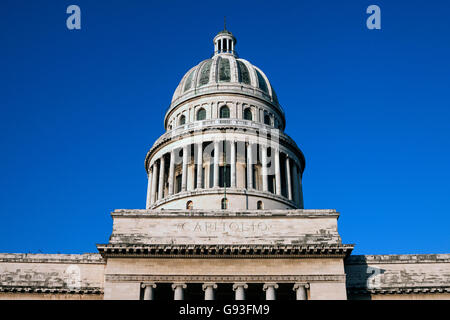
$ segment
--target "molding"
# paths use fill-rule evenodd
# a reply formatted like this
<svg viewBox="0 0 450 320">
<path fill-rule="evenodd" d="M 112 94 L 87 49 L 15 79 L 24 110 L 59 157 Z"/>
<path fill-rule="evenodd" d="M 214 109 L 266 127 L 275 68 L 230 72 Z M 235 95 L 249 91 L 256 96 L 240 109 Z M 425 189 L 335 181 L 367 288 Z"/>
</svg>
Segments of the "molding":
<svg viewBox="0 0 450 320">
<path fill-rule="evenodd" d="M 5 253 L 0 255 L 0 263 L 42 263 L 65 264 L 106 264 L 105 260 L 98 253 L 80 254 L 19 254 Z"/>
<path fill-rule="evenodd" d="M 369 265 L 378 264 L 409 264 L 432 263 L 450 263 L 450 254 L 404 254 L 402 255 L 359 255 L 349 256 L 345 261 L 345 265 L 364 265 L 371 264 Z"/>
<path fill-rule="evenodd" d="M 98 287 L 92 288 L 54 288 L 42 287 L 20 286 L 0 286 L 0 292 L 26 293 L 54 294 L 103 294 L 103 289 Z"/>
<path fill-rule="evenodd" d="M 200 209 L 184 210 L 152 209 L 148 210 L 142 209 L 117 209 L 110 213 L 113 218 L 178 218 L 182 218 L 186 217 L 193 218 L 203 218 L 207 217 L 220 218 L 272 218 L 302 218 L 306 219 L 317 218 L 339 218 L 340 213 L 333 209 L 280 209 L 258 210 L 204 210 Z"/>
<path fill-rule="evenodd" d="M 413 287 L 381 288 L 376 289 L 358 288 L 347 288 L 347 292 L 354 295 L 371 294 L 420 294 L 425 293 L 429 294 L 429 293 L 433 294 L 440 293 L 450 293 L 450 287 L 442 287 L 437 286 L 433 287 Z"/>
<path fill-rule="evenodd" d="M 214 283 L 218 284 L 223 283 L 275 283 L 299 283 L 322 282 L 334 282 L 345 283 L 346 276 L 338 274 L 326 275 L 143 275 L 121 274 L 105 274 L 105 282 L 172 282 L 177 283 L 181 282 L 186 283 Z"/>
<path fill-rule="evenodd" d="M 229 245 L 202 244 L 204 245 L 188 244 L 177 245 L 171 244 L 153 244 L 139 245 L 117 244 L 97 244 L 98 251 L 105 259 L 114 257 L 121 258 L 141 257 L 150 258 L 199 258 L 206 259 L 223 258 L 244 259 L 255 258 L 253 259 L 270 258 L 344 258 L 350 254 L 353 249 L 354 245 L 350 244 L 312 245 Z"/>
</svg>

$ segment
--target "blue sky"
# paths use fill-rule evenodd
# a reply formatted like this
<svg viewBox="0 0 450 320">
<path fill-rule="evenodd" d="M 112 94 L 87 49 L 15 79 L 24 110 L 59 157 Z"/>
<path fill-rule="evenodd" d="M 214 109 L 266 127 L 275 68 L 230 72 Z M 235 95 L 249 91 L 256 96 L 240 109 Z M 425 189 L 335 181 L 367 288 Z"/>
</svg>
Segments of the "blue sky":
<svg viewBox="0 0 450 320">
<path fill-rule="evenodd" d="M 1 0 L 0 5 L 0 149 L 0 252 L 65 253 L 96 252 L 95 243 L 106 243 L 112 230 L 111 211 L 117 208 L 145 208 L 146 182 L 144 157 L 154 141 L 163 133 L 163 118 L 177 84 L 186 71 L 212 54 L 212 39 L 223 27 L 223 16 L 227 15 L 227 26 L 238 39 L 236 48 L 240 55 L 262 69 L 275 87 L 287 118 L 287 132 L 305 153 L 304 196 L 306 208 L 335 208 L 340 212 L 339 231 L 345 243 L 356 243 L 354 254 L 450 253 L 450 36 L 449 3 L 444 1 L 276 1 L 145 1 L 131 0 L 95 1 Z M 73 3 L 79 5 L 82 13 L 81 31 L 69 31 L 66 27 L 66 8 Z M 382 30 L 367 30 L 365 9 L 372 4 L 381 6 Z"/>
</svg>

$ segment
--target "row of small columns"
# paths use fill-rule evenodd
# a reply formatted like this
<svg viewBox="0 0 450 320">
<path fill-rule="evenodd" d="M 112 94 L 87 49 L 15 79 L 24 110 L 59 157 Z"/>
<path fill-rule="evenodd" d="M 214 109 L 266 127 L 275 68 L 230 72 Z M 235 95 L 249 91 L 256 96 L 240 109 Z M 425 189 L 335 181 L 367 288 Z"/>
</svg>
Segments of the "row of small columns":
<svg viewBox="0 0 450 320">
<path fill-rule="evenodd" d="M 160 170 L 165 167 L 165 159 L 163 155 L 158 164 L 155 159 L 149 171 L 148 178 L 147 208 L 157 201 L 164 198 L 164 170 Z M 302 205 L 301 192 L 300 175 L 297 171 L 297 164 L 294 162 L 292 173 L 293 177 L 291 177 L 290 163 L 292 159 L 286 154 L 286 171 L 288 199 L 293 201 L 300 206 Z M 275 193 L 280 196 L 282 195 L 280 161 L 280 149 L 272 148 L 275 160 L 275 184 L 276 188 Z M 247 143 L 247 189 L 253 189 L 253 173 L 252 166 L 253 162 L 252 155 L 252 143 Z M 197 161 L 197 183 L 196 188 L 201 190 L 203 178 L 203 151 L 202 142 L 197 147 L 198 152 Z M 262 149 L 262 191 L 268 192 L 267 155 L 267 146 L 261 145 Z M 213 187 L 219 187 L 219 145 L 222 141 L 214 141 L 214 164 Z M 168 181 L 169 181 L 168 195 L 174 195 L 175 149 L 170 152 L 170 161 Z M 187 191 L 187 185 L 188 145 L 183 147 L 182 171 L 182 182 L 181 191 Z M 236 141 L 231 141 L 231 173 L 231 187 L 236 187 Z M 158 199 L 156 195 L 157 179 L 159 179 L 158 188 Z M 293 195 L 292 189 L 295 191 Z"/>
<path fill-rule="evenodd" d="M 219 40 L 218 38 L 215 44 L 215 52 L 234 52 L 234 41 L 230 38 L 220 38 Z"/>
<path fill-rule="evenodd" d="M 309 285 L 304 283 L 297 283 L 293 285 L 293 289 L 296 293 L 296 300 L 307 300 L 307 293 L 306 291 Z M 203 291 L 205 292 L 204 297 L 205 300 L 215 300 L 215 291 L 218 287 L 216 283 L 204 283 L 202 286 Z M 279 287 L 277 283 L 264 283 L 263 288 L 266 294 L 266 300 L 276 300 L 276 290 Z M 235 300 L 245 300 L 245 291 L 249 286 L 245 283 L 234 283 L 232 288 L 235 293 Z M 184 283 L 175 283 L 171 285 L 174 292 L 174 300 L 184 300 L 184 290 L 188 286 Z M 144 300 L 154 300 L 154 290 L 156 287 L 156 283 L 145 283 L 141 285 L 144 290 Z"/>
</svg>

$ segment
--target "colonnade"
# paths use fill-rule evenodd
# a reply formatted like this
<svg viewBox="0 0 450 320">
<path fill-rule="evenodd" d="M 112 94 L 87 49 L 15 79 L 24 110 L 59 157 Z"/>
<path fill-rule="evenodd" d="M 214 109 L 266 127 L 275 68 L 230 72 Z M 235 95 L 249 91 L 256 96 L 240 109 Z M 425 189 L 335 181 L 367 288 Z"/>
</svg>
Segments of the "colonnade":
<svg viewBox="0 0 450 320">
<path fill-rule="evenodd" d="M 278 147 L 269 146 L 261 144 L 235 141 L 221 141 L 217 140 L 187 145 L 173 149 L 168 153 L 162 155 L 157 159 L 153 160 L 148 171 L 147 208 L 166 197 L 181 192 L 212 188 L 227 187 L 268 192 L 284 197 L 292 201 L 299 207 L 303 207 L 301 176 L 301 168 L 297 160 L 286 153 L 280 151 Z M 224 180 L 220 182 L 221 177 L 220 170 L 230 170 Z M 267 155 L 270 148 L 270 157 Z"/>
<path fill-rule="evenodd" d="M 246 300 L 246 290 L 249 288 L 247 283 L 238 282 L 233 284 L 232 289 L 234 293 L 235 300 Z M 265 300 L 276 300 L 276 292 L 279 287 L 277 283 L 270 282 L 263 284 L 262 289 L 265 293 Z M 307 289 L 309 288 L 309 284 L 305 283 L 295 283 L 292 288 L 295 294 L 296 300 L 307 300 Z M 184 300 L 185 297 L 184 293 L 189 284 L 184 283 L 173 283 L 171 287 L 173 291 L 173 300 Z M 204 300 L 215 300 L 215 293 L 219 285 L 215 283 L 202 283 L 202 289 L 204 293 Z M 157 286 L 157 283 L 142 283 L 141 287 L 144 291 L 143 300 L 154 300 L 155 296 L 154 291 Z"/>
<path fill-rule="evenodd" d="M 224 37 L 217 39 L 215 43 L 215 52 L 217 53 L 221 53 L 228 52 L 233 53 L 234 51 L 234 41 L 232 38 L 228 37 Z"/>
</svg>

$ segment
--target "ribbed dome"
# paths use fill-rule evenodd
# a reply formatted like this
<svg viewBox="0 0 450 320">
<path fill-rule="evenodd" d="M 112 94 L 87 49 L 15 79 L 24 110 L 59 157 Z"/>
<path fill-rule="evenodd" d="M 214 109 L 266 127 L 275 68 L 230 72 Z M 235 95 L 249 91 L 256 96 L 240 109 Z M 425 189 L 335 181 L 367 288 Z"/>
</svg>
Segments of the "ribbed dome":
<svg viewBox="0 0 450 320">
<path fill-rule="evenodd" d="M 221 93 L 239 93 L 256 97 L 264 100 L 272 104 L 277 108 L 281 110 L 276 94 L 266 75 L 258 68 L 246 60 L 238 58 L 234 50 L 234 45 L 237 41 L 229 31 L 222 31 L 214 38 L 215 46 L 215 53 L 213 57 L 203 61 L 196 66 L 192 68 L 185 74 L 174 93 L 169 111 L 184 101 L 190 98 L 206 94 Z"/>
</svg>

